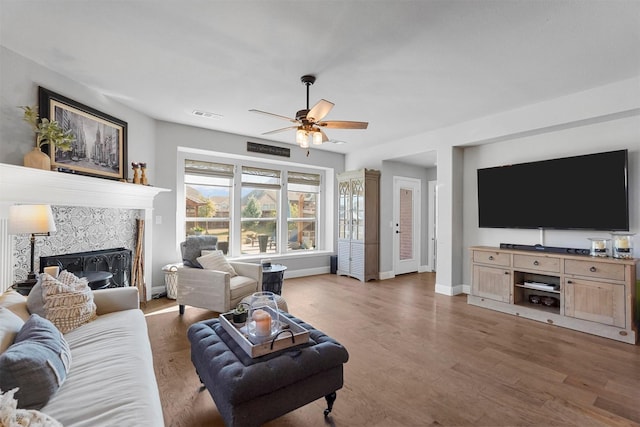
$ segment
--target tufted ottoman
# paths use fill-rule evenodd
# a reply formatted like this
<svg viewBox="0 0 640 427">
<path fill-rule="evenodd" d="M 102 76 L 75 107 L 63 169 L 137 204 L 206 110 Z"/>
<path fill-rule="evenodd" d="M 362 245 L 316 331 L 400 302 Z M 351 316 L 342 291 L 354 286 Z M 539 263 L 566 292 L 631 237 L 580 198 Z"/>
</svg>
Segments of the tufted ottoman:
<svg viewBox="0 0 640 427">
<path fill-rule="evenodd" d="M 187 332 L 191 345 L 191 359 L 202 382 L 210 393 L 226 425 L 230 427 L 257 426 L 307 404 L 324 396 L 329 404 L 324 416 L 329 413 L 336 398 L 336 390 L 343 387 L 343 365 L 348 359 L 348 352 L 341 344 L 288 313 L 282 313 L 311 332 L 309 342 L 305 344 L 253 359 L 246 354 L 221 326 L 217 318 L 193 324 Z"/>
</svg>

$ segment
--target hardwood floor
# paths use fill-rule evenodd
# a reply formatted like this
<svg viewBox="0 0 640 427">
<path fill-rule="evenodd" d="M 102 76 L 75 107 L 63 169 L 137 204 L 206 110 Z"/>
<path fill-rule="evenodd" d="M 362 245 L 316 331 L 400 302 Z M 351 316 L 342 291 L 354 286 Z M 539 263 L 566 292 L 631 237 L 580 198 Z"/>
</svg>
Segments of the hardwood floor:
<svg viewBox="0 0 640 427">
<path fill-rule="evenodd" d="M 332 275 L 323 275 L 285 280 L 283 291 L 291 313 L 341 342 L 349 350 L 350 358 L 344 367 L 344 387 L 340 390 L 332 413 L 326 423 L 323 415 L 325 400 L 321 399 L 270 422 L 267 426 L 417 426 L 441 425 L 454 426 L 474 425 L 481 426 L 640 426 L 640 347 L 511 316 L 466 304 L 466 295 L 451 297 L 434 293 L 434 273 L 406 274 L 390 280 L 362 283 L 354 279 Z M 174 300 L 160 299 L 147 303 L 145 309 L 154 356 L 154 363 L 163 405 L 166 427 L 224 426 L 208 391 L 200 391 L 200 384 L 191 362 L 186 330 L 192 323 L 214 317 L 217 313 L 189 307 L 181 318 Z"/>
</svg>

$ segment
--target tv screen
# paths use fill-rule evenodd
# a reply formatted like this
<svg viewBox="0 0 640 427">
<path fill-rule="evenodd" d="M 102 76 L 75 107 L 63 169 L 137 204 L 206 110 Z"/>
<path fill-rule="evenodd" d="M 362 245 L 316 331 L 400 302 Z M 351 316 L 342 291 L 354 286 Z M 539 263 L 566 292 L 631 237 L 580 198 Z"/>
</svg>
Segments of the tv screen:
<svg viewBox="0 0 640 427">
<path fill-rule="evenodd" d="M 629 231 L 628 184 L 628 150 L 614 151 L 534 162 L 479 169 L 477 173 L 478 193 L 479 227 L 489 228 L 583 229 L 613 231 Z"/>
</svg>

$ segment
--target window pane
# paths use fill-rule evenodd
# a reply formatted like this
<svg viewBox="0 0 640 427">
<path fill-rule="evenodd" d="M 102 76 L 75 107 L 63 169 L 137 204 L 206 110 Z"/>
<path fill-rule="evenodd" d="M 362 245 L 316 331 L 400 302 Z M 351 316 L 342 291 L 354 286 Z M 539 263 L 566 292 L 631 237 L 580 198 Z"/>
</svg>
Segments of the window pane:
<svg viewBox="0 0 640 427">
<path fill-rule="evenodd" d="M 309 250 L 317 248 L 316 239 L 316 232 L 317 214 L 318 208 L 317 204 L 318 196 L 317 192 L 288 191 L 288 205 L 289 211 L 287 221 L 287 250 L 291 251 L 305 249 Z M 289 189 L 295 188 L 295 185 L 289 184 Z"/>
<path fill-rule="evenodd" d="M 242 189 L 241 210 L 241 254 L 277 253 L 277 229 L 278 207 L 278 190 L 261 188 L 261 187 L 243 185 Z"/>
<path fill-rule="evenodd" d="M 186 236 L 192 235 L 205 234 L 218 236 L 219 247 L 224 250 L 228 245 L 229 238 L 230 228 L 230 216 L 231 194 L 230 187 L 196 185 L 186 184 L 185 189 L 186 220 L 185 227 Z"/>
</svg>

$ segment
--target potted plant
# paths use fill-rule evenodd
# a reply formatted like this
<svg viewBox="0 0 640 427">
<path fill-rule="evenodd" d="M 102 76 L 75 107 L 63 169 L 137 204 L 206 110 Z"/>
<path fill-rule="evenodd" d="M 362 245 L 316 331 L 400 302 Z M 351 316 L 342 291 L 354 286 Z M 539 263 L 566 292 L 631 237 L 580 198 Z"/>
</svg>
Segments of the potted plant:
<svg viewBox="0 0 640 427">
<path fill-rule="evenodd" d="M 42 146 L 48 144 L 50 152 L 56 149 L 60 149 L 64 151 L 68 151 L 72 149 L 72 143 L 76 140 L 70 130 L 63 130 L 57 121 L 44 118 L 40 119 L 39 115 L 37 111 L 37 107 L 23 106 L 19 107 L 24 111 L 23 120 L 31 125 L 32 129 L 36 134 L 36 147 L 24 156 L 24 166 L 42 169 L 49 170 L 51 162 L 50 157 L 41 150 Z"/>
<path fill-rule="evenodd" d="M 196 226 L 192 228 L 193 233 L 196 235 L 201 235 L 204 230 L 204 228 L 197 226 Z"/>
<path fill-rule="evenodd" d="M 233 311 L 233 322 L 237 324 L 241 324 L 246 322 L 248 314 L 247 306 L 249 306 L 249 304 L 242 302 L 240 302 Z"/>
</svg>

